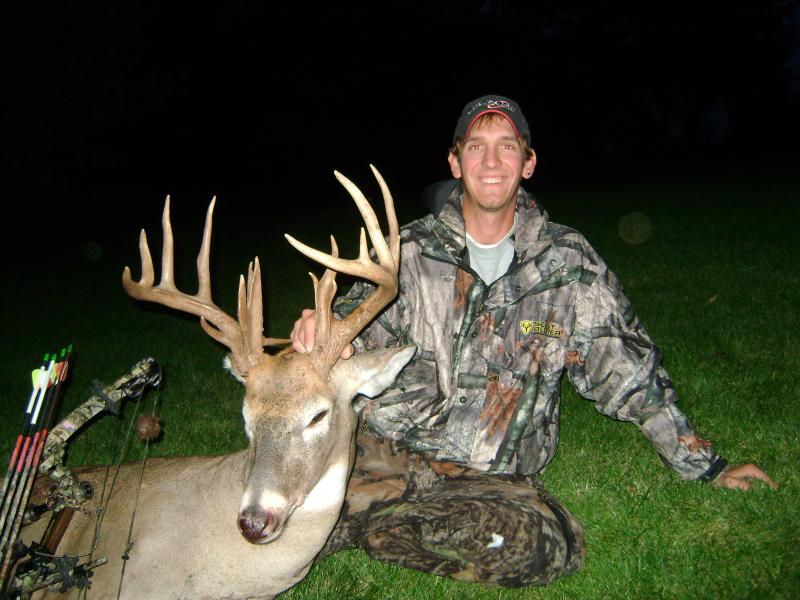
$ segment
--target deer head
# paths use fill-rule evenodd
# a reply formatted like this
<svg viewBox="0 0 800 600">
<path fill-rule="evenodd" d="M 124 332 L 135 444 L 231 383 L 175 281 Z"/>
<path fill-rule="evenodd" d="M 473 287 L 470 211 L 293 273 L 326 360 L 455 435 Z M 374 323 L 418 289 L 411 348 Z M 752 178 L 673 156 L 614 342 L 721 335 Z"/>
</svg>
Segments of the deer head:
<svg viewBox="0 0 800 600">
<path fill-rule="evenodd" d="M 240 532 L 251 543 L 267 543 L 278 537 L 292 512 L 301 506 L 310 511 L 339 511 L 352 462 L 356 416 L 350 402 L 357 393 L 372 396 L 384 391 L 415 352 L 413 347 L 395 348 L 354 355 L 350 360 L 338 360 L 342 349 L 397 295 L 397 271 L 399 263 L 399 230 L 389 189 L 378 171 L 371 166 L 382 191 L 389 227 L 388 243 L 384 238 L 373 209 L 355 185 L 336 171 L 335 176 L 350 193 L 364 220 L 378 263 L 372 261 L 362 227 L 358 259 L 339 259 L 336 241 L 331 235 L 332 254 L 321 253 L 286 235 L 289 242 L 305 255 L 327 267 L 321 279 L 311 274 L 315 292 L 316 328 L 314 349 L 305 355 L 287 349 L 273 355 L 264 352 L 264 347 L 285 344 L 289 341 L 263 337 L 263 313 L 260 268 L 258 258 L 248 266 L 247 284 L 240 276 L 236 320 L 217 307 L 211 297 L 209 263 L 212 220 L 215 199 L 210 203 L 197 264 L 199 290 L 191 296 L 175 288 L 173 273 L 173 243 L 168 196 L 162 218 L 163 240 L 161 281 L 154 286 L 154 270 L 144 230 L 140 233 L 141 279 L 133 282 L 128 266 L 123 271 L 123 287 L 134 298 L 165 305 L 200 317 L 200 324 L 207 334 L 230 349 L 225 363 L 245 387 L 243 414 L 249 445 L 244 491 L 238 517 Z M 336 291 L 335 276 L 337 271 L 366 279 L 377 285 L 373 293 L 344 320 L 334 319 L 330 306 Z"/>
</svg>

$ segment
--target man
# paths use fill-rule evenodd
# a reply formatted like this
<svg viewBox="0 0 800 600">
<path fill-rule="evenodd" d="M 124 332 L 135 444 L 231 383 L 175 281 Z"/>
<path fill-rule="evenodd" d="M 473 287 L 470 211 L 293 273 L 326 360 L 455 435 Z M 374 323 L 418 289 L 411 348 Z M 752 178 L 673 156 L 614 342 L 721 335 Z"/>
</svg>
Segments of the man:
<svg viewBox="0 0 800 600">
<path fill-rule="evenodd" d="M 544 584 L 580 568 L 584 557 L 583 530 L 574 516 L 542 488 L 535 477 L 553 459 L 559 440 L 559 385 L 564 370 L 577 391 L 605 415 L 635 423 L 665 461 L 682 478 L 747 490 L 750 478 L 776 484 L 754 464 L 730 467 L 694 429 L 676 405 L 676 393 L 661 363 L 661 355 L 637 317 L 615 276 L 580 233 L 555 223 L 519 184 L 532 176 L 536 163 L 528 124 L 516 102 L 492 94 L 467 103 L 458 120 L 448 160 L 453 177 L 459 181 L 438 213 L 411 223 L 402 230 L 399 298 L 355 342 L 355 351 L 396 344 L 416 344 L 419 351 L 391 388 L 377 399 L 357 402 L 363 424 L 358 439 L 359 451 L 342 516 L 321 556 L 359 542 L 375 558 L 459 579 L 513 586 Z M 313 312 L 305 310 L 292 331 L 293 347 L 300 353 L 313 345 Z M 372 289 L 358 283 L 334 307 L 339 314 L 348 314 Z"/>
</svg>

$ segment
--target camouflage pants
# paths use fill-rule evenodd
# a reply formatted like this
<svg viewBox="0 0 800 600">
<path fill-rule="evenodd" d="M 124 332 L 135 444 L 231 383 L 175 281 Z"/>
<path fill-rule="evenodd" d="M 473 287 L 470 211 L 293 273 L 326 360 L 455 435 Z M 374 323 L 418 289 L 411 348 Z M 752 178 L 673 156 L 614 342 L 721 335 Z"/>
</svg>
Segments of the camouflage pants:
<svg viewBox="0 0 800 600">
<path fill-rule="evenodd" d="M 414 569 L 466 581 L 488 583 L 511 587 L 549 584 L 559 577 L 577 571 L 582 567 L 585 551 L 582 527 L 573 515 L 531 478 L 487 474 L 454 464 L 429 460 L 418 454 L 394 449 L 389 442 L 382 443 L 368 433 L 359 432 L 357 440 L 358 454 L 340 518 L 318 560 L 340 550 L 361 545 L 372 558 Z"/>
</svg>

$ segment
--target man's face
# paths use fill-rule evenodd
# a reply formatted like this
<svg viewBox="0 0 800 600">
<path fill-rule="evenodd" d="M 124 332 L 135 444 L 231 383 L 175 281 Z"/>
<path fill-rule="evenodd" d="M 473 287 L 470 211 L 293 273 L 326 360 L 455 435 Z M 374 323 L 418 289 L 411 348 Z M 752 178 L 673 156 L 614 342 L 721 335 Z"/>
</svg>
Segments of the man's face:
<svg viewBox="0 0 800 600">
<path fill-rule="evenodd" d="M 488 120 L 472 128 L 464 142 L 460 160 L 451 153 L 448 158 L 453 176 L 463 179 L 465 208 L 482 212 L 494 212 L 513 211 L 516 205 L 516 196 L 520 178 L 531 178 L 535 164 L 535 156 L 526 159 L 522 150 L 522 145 L 509 121 L 504 118 Z"/>
</svg>

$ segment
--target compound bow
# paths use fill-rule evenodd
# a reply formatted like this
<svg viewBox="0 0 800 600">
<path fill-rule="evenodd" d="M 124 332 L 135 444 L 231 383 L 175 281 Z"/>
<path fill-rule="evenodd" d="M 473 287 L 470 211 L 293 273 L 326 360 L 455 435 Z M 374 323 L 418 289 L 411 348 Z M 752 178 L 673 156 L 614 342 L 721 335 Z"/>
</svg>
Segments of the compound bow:
<svg viewBox="0 0 800 600">
<path fill-rule="evenodd" d="M 35 521 L 48 510 L 53 513 L 42 541 L 25 545 L 19 540 L 9 538 L 4 558 L 2 588 L 2 597 L 28 599 L 34 591 L 57 586 L 62 593 L 72 588 L 87 589 L 94 568 L 105 563 L 105 558 L 91 559 L 91 552 L 84 556 L 57 556 L 55 552 L 75 510 L 82 510 L 81 505 L 93 496 L 94 490 L 90 484 L 81 481 L 75 473 L 65 465 L 65 454 L 69 440 L 88 423 L 101 413 L 119 414 L 124 400 L 139 400 L 148 387 L 158 387 L 163 379 L 160 364 L 150 357 L 141 360 L 110 385 L 105 386 L 96 379 L 93 383 L 93 395 L 74 410 L 46 435 L 38 467 L 38 474 L 48 477 L 52 483 L 43 503 L 27 507 L 20 519 L 23 523 Z"/>
</svg>

